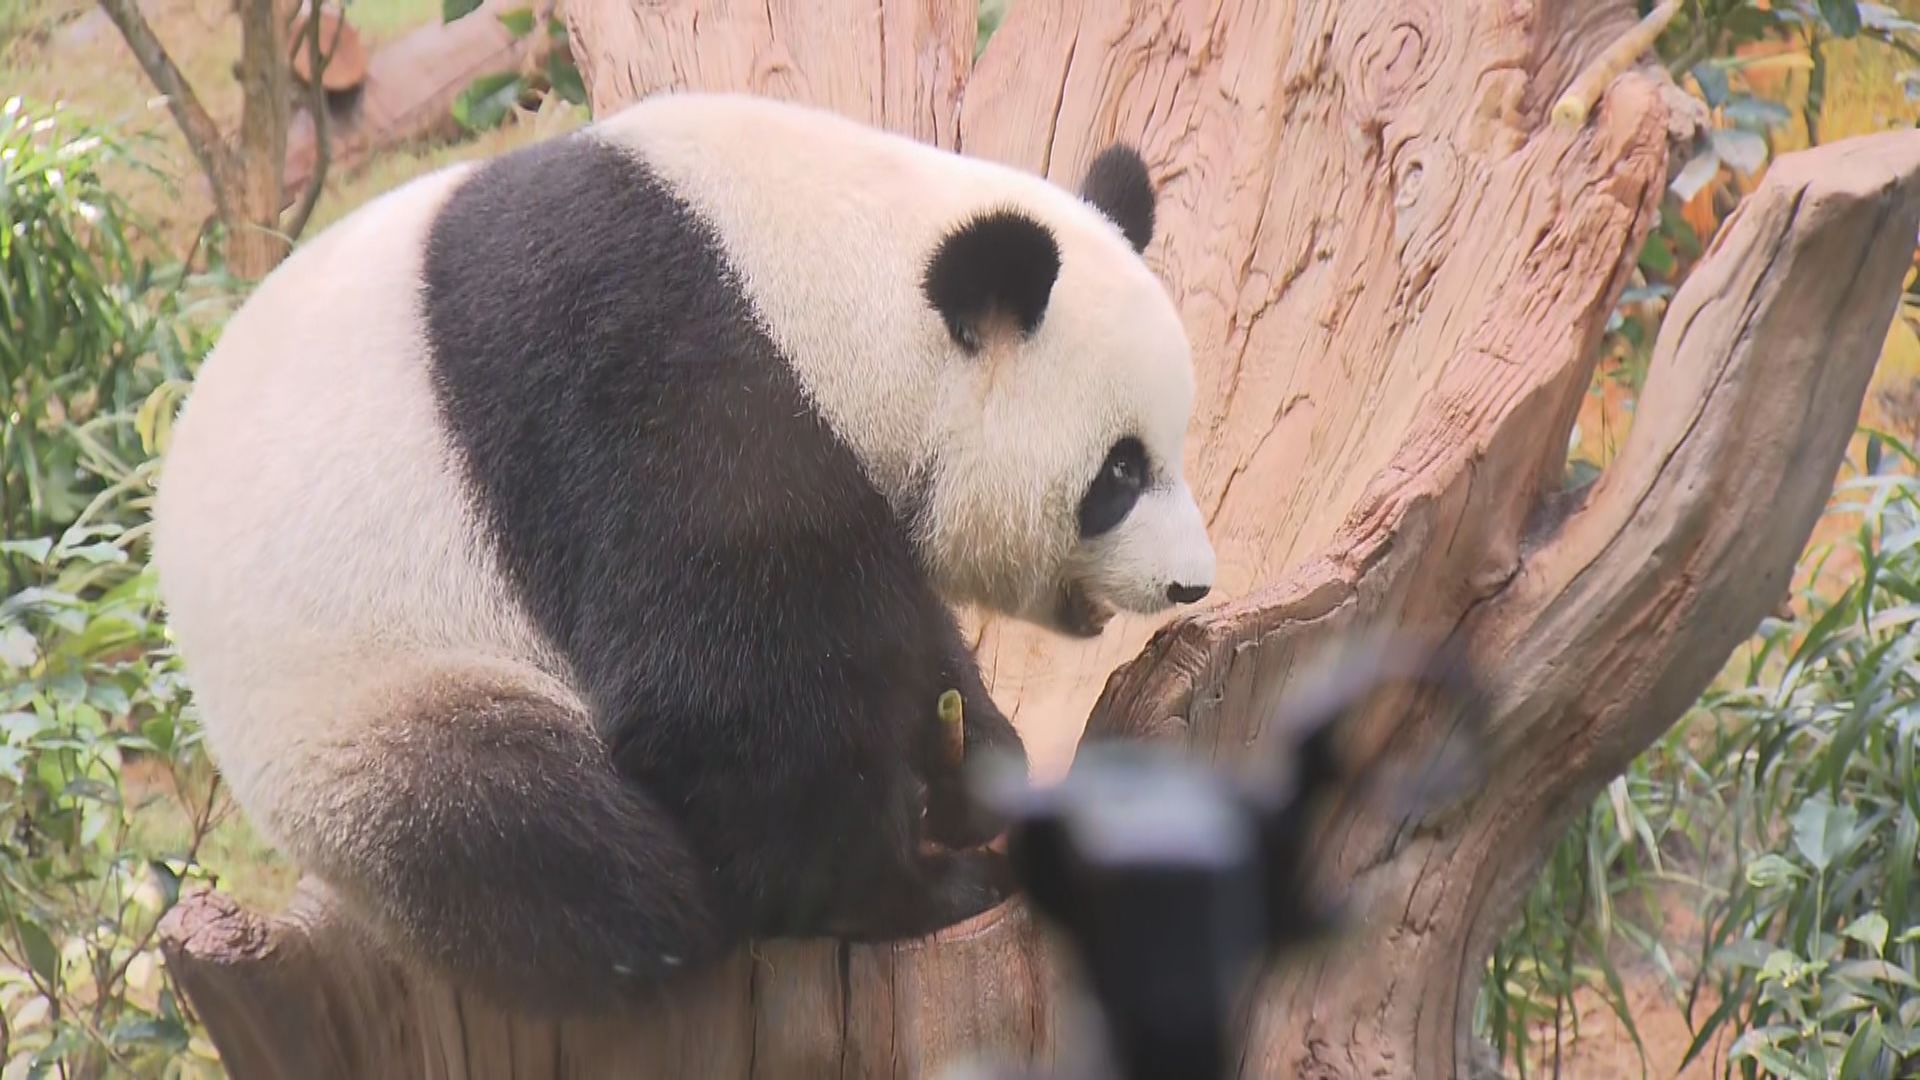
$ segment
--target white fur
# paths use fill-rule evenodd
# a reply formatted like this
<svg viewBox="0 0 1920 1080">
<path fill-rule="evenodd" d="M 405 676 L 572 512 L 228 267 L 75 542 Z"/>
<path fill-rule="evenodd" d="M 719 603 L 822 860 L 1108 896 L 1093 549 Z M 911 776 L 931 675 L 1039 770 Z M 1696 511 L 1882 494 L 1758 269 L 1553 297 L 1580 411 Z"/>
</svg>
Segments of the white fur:
<svg viewBox="0 0 1920 1080">
<path fill-rule="evenodd" d="M 1216 562 L 1210 545 L 1204 542 L 1206 524 L 1184 480 L 1147 490 L 1132 513 L 1113 531 L 1083 544 L 1070 558 L 1068 576 L 1085 582 L 1090 593 L 1130 612 L 1151 613 L 1167 606 L 1166 587 L 1171 584 L 1212 586 Z M 1204 541 L 1197 543 L 1191 539 L 1198 534 Z"/>
<path fill-rule="evenodd" d="M 467 171 L 460 166 L 420 179 L 378 198 L 294 254 L 237 312 L 201 369 L 162 466 L 157 503 L 154 557 L 174 637 L 192 676 L 212 751 L 244 806 L 267 809 L 258 825 L 299 851 L 298 811 L 319 779 L 308 765 L 313 741 L 346 734 L 357 719 L 379 715 L 381 705 L 361 698 L 386 694 L 428 665 L 496 671 L 561 695 L 560 667 L 516 606 L 456 483 L 452 451 L 436 420 L 415 300 L 423 238 L 435 210 Z"/>
<path fill-rule="evenodd" d="M 929 554 L 948 595 L 1016 613 L 1035 612 L 1071 572 L 1101 601 L 1145 614 L 1165 608 L 1168 585 L 1212 585 L 1215 557 L 1182 473 L 1181 453 L 1194 390 L 1189 345 L 1170 298 L 1115 225 L 1077 196 L 1033 174 L 949 153 L 818 110 L 748 96 L 679 94 L 652 97 L 600 122 L 599 136 L 638 155 L 712 222 L 777 345 L 794 361 L 817 405 L 865 462 L 877 487 L 898 501 L 912 492 L 915 479 L 931 480 Z M 926 263 L 944 233 L 978 212 L 1006 206 L 1024 209 L 1054 232 L 1063 265 L 1043 321 L 1031 341 L 992 341 L 984 357 L 965 357 L 919 291 Z M 1115 533 L 1091 545 L 1077 545 L 1077 503 L 1117 437 L 1139 436 L 1156 468 L 1156 486 Z"/>
</svg>

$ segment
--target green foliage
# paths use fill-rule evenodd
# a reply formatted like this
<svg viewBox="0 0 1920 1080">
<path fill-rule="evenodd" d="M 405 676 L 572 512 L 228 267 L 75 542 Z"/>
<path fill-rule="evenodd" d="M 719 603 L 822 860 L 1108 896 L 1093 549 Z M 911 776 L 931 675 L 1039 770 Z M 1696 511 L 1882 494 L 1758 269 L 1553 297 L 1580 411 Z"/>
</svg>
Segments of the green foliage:
<svg viewBox="0 0 1920 1080">
<path fill-rule="evenodd" d="M 1681 871 L 1667 852 L 1693 839 L 1698 810 L 1690 793 L 1671 782 L 1670 774 L 1697 775 L 1703 767 L 1686 750 L 1684 726 L 1636 762 L 1579 816 L 1551 852 L 1540 877 L 1524 899 L 1517 925 L 1493 950 L 1476 1011 L 1475 1026 L 1524 1077 L 1533 1061 L 1547 1057 L 1546 1048 L 1532 1045 L 1537 1029 L 1551 1031 L 1553 1071 L 1558 1074 L 1565 1039 L 1579 1035 L 1575 996 L 1582 991 L 1596 995 L 1616 1017 L 1645 1059 L 1645 1051 L 1610 945 L 1617 935 L 1642 947 L 1676 994 L 1683 986 L 1658 930 L 1628 912 L 1659 911 L 1664 889 L 1678 886 L 1693 894 L 1711 890 Z"/>
<path fill-rule="evenodd" d="M 183 882 L 205 876 L 196 856 L 215 819 L 218 784 L 202 750 L 178 663 L 159 621 L 152 571 L 127 556 L 133 530 L 88 523 L 59 537 L 11 543 L 44 572 L 44 583 L 16 591 L 0 603 L 0 992 L 13 1060 L 66 1075 L 209 1075 L 210 1057 L 203 1043 L 190 1052 L 191 1030 L 177 994 L 168 984 L 154 941 L 158 920 L 178 897 Z M 136 817 L 159 799 L 179 802 L 193 824 L 186 844 L 154 848 L 135 841 Z M 121 490 L 145 495 L 150 470 L 144 464 Z"/>
<path fill-rule="evenodd" d="M 499 125 L 509 114 L 522 97 L 524 90 L 520 77 L 514 72 L 501 72 L 478 77 L 457 96 L 452 106 L 453 117 L 466 129 L 473 132 L 484 131 Z"/>
<path fill-rule="evenodd" d="M 983 53 L 989 40 L 1005 19 L 1010 0 L 979 0 L 977 16 L 977 32 L 975 52 L 975 60 Z"/>
<path fill-rule="evenodd" d="M 1696 89 L 1713 114 L 1716 128 L 1672 184 L 1682 199 L 1690 198 L 1725 164 L 1741 174 L 1752 174 L 1771 154 L 1769 134 L 1791 122 L 1794 114 L 1783 105 L 1740 92 L 1734 84 L 1741 71 L 1760 63 L 1803 62 L 1812 75 L 1802 115 L 1810 141 L 1818 142 L 1818 114 L 1823 103 L 1826 61 L 1820 45 L 1825 40 L 1864 37 L 1913 60 L 1920 60 L 1920 26 L 1886 5 L 1848 0 L 1821 0 L 1817 3 L 1757 3 L 1753 0 L 1699 0 L 1685 5 L 1659 45 L 1675 78 L 1691 76 Z M 1741 47 L 1763 42 L 1789 46 L 1790 50 L 1771 59 L 1739 55 Z"/>
<path fill-rule="evenodd" d="M 1920 1065 L 1920 915 L 1913 898 L 1917 848 L 1920 843 L 1920 639 L 1910 631 L 1920 616 L 1920 481 L 1909 471 L 1915 460 L 1905 446 L 1875 434 L 1872 458 L 1881 469 L 1843 485 L 1835 511 L 1861 521 L 1847 547 L 1860 566 L 1858 575 L 1830 605 L 1814 603 L 1807 623 L 1765 628 L 1744 688 L 1705 699 L 1716 729 L 1709 757 L 1726 765 L 1710 777 L 1715 801 L 1727 807 L 1733 859 L 1723 899 L 1707 911 L 1705 954 L 1694 990 L 1711 981 L 1721 1004 L 1700 1027 L 1694 1053 L 1725 1028 L 1739 1032 L 1730 1056 L 1746 1072 L 1800 1077 L 1913 1075 Z"/>
<path fill-rule="evenodd" d="M 190 297 L 208 281 L 161 271 L 136 252 L 138 231 L 99 173 L 106 163 L 138 165 L 126 145 L 55 110 L 35 111 L 15 98 L 0 115 L 0 370 L 10 389 L 0 493 L 6 585 L 0 599 L 0 1020 L 0 1055 L 28 1076 L 181 1075 L 205 1073 L 212 1060 L 168 984 L 153 941 L 158 922 L 185 882 L 202 875 L 197 850 L 215 823 L 218 789 L 202 749 L 181 673 L 160 619 L 152 572 L 140 560 L 155 472 L 187 379 L 212 340 L 213 327 Z M 161 802 L 175 805 L 190 825 L 163 843 L 144 839 L 136 820 Z"/>
<path fill-rule="evenodd" d="M 486 131 L 503 124 L 517 107 L 537 111 L 543 98 L 553 95 L 573 106 L 585 106 L 587 98 L 583 79 L 570 54 L 570 42 L 564 25 L 558 18 L 550 17 L 544 29 L 550 38 L 541 70 L 530 74 L 517 71 L 491 73 L 477 77 L 456 97 L 451 110 L 456 121 L 471 134 Z M 517 39 L 535 32 L 536 15 L 530 6 L 499 13 L 499 21 Z M 448 21 L 466 14 L 478 6 L 465 0 L 445 0 L 444 16 Z"/>
<path fill-rule="evenodd" d="M 9 405 L 0 428 L 0 524 L 9 538 L 59 532 L 107 485 L 102 472 L 123 468 L 140 455 L 130 428 L 94 421 L 133 408 L 160 380 L 183 377 L 209 345 L 207 330 L 191 317 L 189 279 L 180 267 L 162 268 L 136 252 L 137 223 L 102 177 L 109 165 L 142 168 L 128 143 L 56 109 L 38 110 L 15 96 L 0 107 L 0 379 Z M 4 559 L 11 585 L 24 581 L 18 560 Z"/>
<path fill-rule="evenodd" d="M 6 471 L 0 490 L 0 516 L 10 537 L 33 525 L 77 513 L 83 497 L 73 490 L 76 448 L 46 446 L 43 435 L 50 417 L 70 415 L 76 387 L 112 399 L 121 391 L 128 359 L 126 344 L 135 333 L 119 284 L 140 274 L 128 242 L 125 206 L 100 180 L 101 166 L 125 153 L 105 132 L 35 112 L 15 96 L 0 107 L 0 250 L 0 372 L 10 404 L 0 436 L 0 464 Z"/>
<path fill-rule="evenodd" d="M 1907 640 L 1908 606 L 1920 601 L 1911 457 L 1899 444 L 1875 436 L 1866 446 L 1870 474 L 1842 492 L 1854 497 L 1833 510 L 1864 522 L 1840 560 L 1861 568 L 1837 600 L 1802 597 L 1805 620 L 1763 624 L 1739 690 L 1708 696 L 1694 715 L 1649 751 L 1574 823 L 1555 849 L 1511 933 L 1494 950 L 1476 1015 L 1477 1026 L 1507 1061 L 1556 1060 L 1563 1036 L 1576 1032 L 1575 994 L 1591 994 L 1607 1004 L 1639 1041 L 1613 961 L 1629 945 L 1654 966 L 1697 1027 L 1691 1058 L 1717 1045 L 1744 1076 L 1882 1076 L 1915 1074 L 1920 1013 L 1913 890 L 1920 825 L 1915 823 L 1915 647 Z M 1725 220 L 1746 181 L 1771 159 L 1774 139 L 1797 120 L 1817 143 L 1826 86 L 1825 41 L 1854 36 L 1911 61 L 1920 61 L 1920 26 L 1885 5 L 1844 0 L 1688 0 L 1658 46 L 1670 72 L 1706 104 L 1713 126 L 1675 176 L 1609 327 L 1604 375 L 1626 389 L 1629 412 L 1641 390 L 1666 304 L 1712 238 L 1695 234 L 1682 205 L 1708 200 L 1707 220 Z M 1756 93 L 1761 67 L 1804 69 L 1806 96 L 1794 109 Z M 1705 909 L 1704 942 L 1669 940 L 1658 920 L 1665 911 Z M 1591 482 L 1599 463 L 1570 459 L 1568 485 Z"/>
<path fill-rule="evenodd" d="M 1920 460 L 1895 439 L 1875 433 L 1868 438 L 1867 473 L 1842 485 L 1829 514 L 1858 525 L 1843 547 L 1810 552 L 1816 569 L 1836 557 L 1858 568 L 1837 598 L 1823 601 L 1810 583 L 1800 598 L 1805 618 L 1763 622 L 1736 688 L 1707 694 L 1693 715 L 1634 763 L 1561 839 L 1524 904 L 1519 924 L 1496 948 L 1484 984 L 1476 1023 L 1505 1058 L 1523 1062 L 1543 1056 L 1530 1043 L 1539 1028 L 1571 1033 L 1575 992 L 1597 993 L 1637 1037 L 1612 957 L 1616 939 L 1635 946 L 1652 961 L 1696 1025 L 1689 1061 L 1720 1040 L 1732 1069 L 1747 1077 L 1892 1077 L 1920 1073 L 1920 730 L 1920 521 Z M 1621 915 L 1629 895 L 1648 913 L 1673 903 L 1703 911 L 1703 933 L 1688 976 L 1682 977 L 1659 930 Z"/>
<path fill-rule="evenodd" d="M 1850 37 L 1860 32 L 1862 22 L 1861 5 L 1855 0 L 1818 0 L 1818 10 L 1821 18 L 1837 36 Z"/>
<path fill-rule="evenodd" d="M 509 10 L 502 13 L 497 18 L 515 38 L 525 37 L 533 29 L 534 13 L 530 7 Z"/>
<path fill-rule="evenodd" d="M 1637 396 L 1644 380 L 1658 326 L 1672 292 L 1702 254 L 1705 244 L 1682 215 L 1682 207 L 1705 192 L 1721 218 L 1738 198 L 1732 184 L 1753 179 L 1773 157 L 1775 139 L 1797 119 L 1793 109 L 1754 93 L 1745 76 L 1763 66 L 1804 66 L 1811 74 L 1807 97 L 1797 115 L 1812 142 L 1817 142 L 1825 81 L 1823 40 L 1859 36 L 1912 61 L 1920 62 L 1920 25 L 1883 5 L 1842 0 L 1758 4 L 1753 0 L 1692 0 L 1684 5 L 1657 47 L 1675 80 L 1692 88 L 1708 109 L 1712 126 L 1671 179 L 1654 229 L 1638 255 L 1634 283 L 1623 295 L 1608 323 L 1606 349 L 1614 361 L 1604 366 L 1604 375 Z M 1768 55 L 1743 55 L 1738 50 L 1760 43 L 1770 47 Z M 1574 472 L 1585 476 L 1597 463 L 1575 462 Z M 1910 86 L 1920 87 L 1920 72 L 1907 74 Z"/>
</svg>

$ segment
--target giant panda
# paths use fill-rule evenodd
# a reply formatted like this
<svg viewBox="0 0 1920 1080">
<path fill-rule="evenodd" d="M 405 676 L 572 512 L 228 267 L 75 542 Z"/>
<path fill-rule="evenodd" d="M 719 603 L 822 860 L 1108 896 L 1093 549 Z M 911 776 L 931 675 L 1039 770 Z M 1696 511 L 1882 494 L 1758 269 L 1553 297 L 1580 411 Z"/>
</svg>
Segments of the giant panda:
<svg viewBox="0 0 1920 1080">
<path fill-rule="evenodd" d="M 1139 155 L 1120 144 L 1094 158 L 1077 192 L 815 109 L 748 96 L 678 92 L 644 100 L 570 134 L 416 179 L 372 201 L 303 246 L 255 288 L 202 367 L 163 464 L 155 513 L 154 564 L 212 754 L 249 819 L 397 956 L 520 1008 L 569 1010 L 633 999 L 757 936 L 911 939 L 993 906 L 1009 891 L 993 820 L 966 800 L 937 728 L 940 694 L 961 691 L 967 761 L 997 750 L 1024 764 L 1019 736 L 988 695 L 950 605 L 974 604 L 1071 635 L 1095 635 L 1113 612 L 1154 613 L 1206 597 L 1216 568 L 1203 517 L 1183 477 L 1181 456 L 1194 390 L 1189 344 L 1174 306 L 1140 254 L 1152 236 L 1156 196 Z"/>
</svg>

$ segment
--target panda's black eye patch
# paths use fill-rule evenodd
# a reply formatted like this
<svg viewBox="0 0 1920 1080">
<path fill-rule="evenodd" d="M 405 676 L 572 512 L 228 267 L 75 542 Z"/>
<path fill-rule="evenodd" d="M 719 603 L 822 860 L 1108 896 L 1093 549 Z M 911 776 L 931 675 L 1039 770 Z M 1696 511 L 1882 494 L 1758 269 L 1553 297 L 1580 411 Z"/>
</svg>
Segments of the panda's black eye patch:
<svg viewBox="0 0 1920 1080">
<path fill-rule="evenodd" d="M 1117 441 L 1110 450 L 1098 473 L 1090 484 L 1081 501 L 1078 513 L 1080 535 L 1083 539 L 1099 536 L 1119 525 L 1131 511 L 1147 484 L 1148 464 L 1144 445 L 1136 438 L 1129 436 Z"/>
</svg>

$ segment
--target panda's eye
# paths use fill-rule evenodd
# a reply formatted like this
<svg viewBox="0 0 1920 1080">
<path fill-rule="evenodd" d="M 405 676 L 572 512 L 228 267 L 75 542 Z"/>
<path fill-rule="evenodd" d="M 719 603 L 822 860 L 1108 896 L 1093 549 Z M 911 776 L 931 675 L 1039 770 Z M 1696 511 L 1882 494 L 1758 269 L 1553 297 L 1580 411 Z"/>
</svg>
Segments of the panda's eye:
<svg viewBox="0 0 1920 1080">
<path fill-rule="evenodd" d="M 1130 436 L 1117 441 L 1111 448 L 1099 471 L 1083 496 L 1079 508 L 1079 527 L 1082 538 L 1098 536 L 1116 527 L 1132 510 L 1146 484 L 1148 470 L 1145 450 L 1139 440 Z"/>
</svg>

